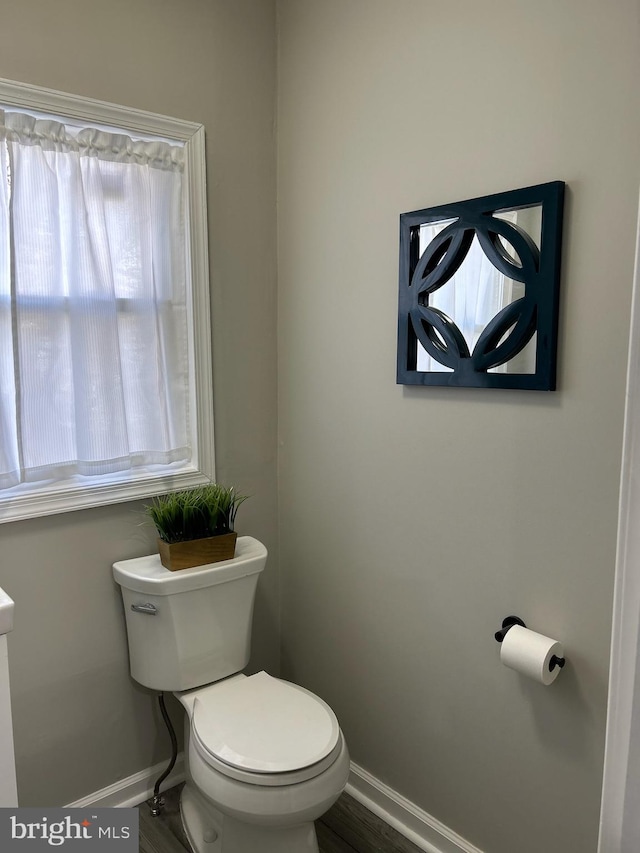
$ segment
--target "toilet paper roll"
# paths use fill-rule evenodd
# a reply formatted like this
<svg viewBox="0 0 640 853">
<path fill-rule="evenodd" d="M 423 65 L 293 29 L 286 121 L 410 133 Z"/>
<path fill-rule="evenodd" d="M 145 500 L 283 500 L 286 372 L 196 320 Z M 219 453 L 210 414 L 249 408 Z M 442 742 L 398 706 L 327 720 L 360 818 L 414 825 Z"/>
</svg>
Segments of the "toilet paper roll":
<svg viewBox="0 0 640 853">
<path fill-rule="evenodd" d="M 500 659 L 503 664 L 543 684 L 548 685 L 555 681 L 560 671 L 560 667 L 556 666 L 551 670 L 549 666 L 551 659 L 554 655 L 560 658 L 564 657 L 563 648 L 560 642 L 521 626 L 515 625 L 507 631 L 501 645 Z"/>
</svg>

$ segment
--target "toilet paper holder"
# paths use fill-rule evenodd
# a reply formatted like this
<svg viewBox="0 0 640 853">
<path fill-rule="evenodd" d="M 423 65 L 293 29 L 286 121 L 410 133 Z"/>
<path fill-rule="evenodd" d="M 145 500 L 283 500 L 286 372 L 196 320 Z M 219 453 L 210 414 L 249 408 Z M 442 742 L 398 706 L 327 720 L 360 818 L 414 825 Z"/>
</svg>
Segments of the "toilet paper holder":
<svg viewBox="0 0 640 853">
<path fill-rule="evenodd" d="M 516 616 L 508 616 L 503 619 L 501 629 L 496 632 L 494 636 L 497 642 L 501 643 L 509 630 L 516 625 L 526 628 L 527 627 L 524 621 L 520 618 Z M 549 661 L 549 671 L 553 671 L 557 667 L 562 668 L 565 664 L 565 658 L 552 655 Z"/>
</svg>

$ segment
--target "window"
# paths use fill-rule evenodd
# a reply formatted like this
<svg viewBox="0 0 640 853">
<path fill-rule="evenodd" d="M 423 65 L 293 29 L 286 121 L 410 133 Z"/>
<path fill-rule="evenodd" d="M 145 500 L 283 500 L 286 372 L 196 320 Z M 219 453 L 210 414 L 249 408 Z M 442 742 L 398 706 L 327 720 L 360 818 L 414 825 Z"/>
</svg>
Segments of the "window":
<svg viewBox="0 0 640 853">
<path fill-rule="evenodd" d="M 206 213 L 204 190 L 204 134 L 202 126 L 0 80 L 0 522 L 146 496 L 203 482 L 213 476 L 213 453 Z"/>
</svg>

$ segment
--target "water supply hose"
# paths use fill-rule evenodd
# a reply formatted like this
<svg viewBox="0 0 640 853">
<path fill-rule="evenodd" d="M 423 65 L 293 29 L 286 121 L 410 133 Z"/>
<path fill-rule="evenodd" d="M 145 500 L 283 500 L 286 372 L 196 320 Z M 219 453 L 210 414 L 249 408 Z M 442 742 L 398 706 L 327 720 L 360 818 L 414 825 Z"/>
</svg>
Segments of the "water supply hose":
<svg viewBox="0 0 640 853">
<path fill-rule="evenodd" d="M 150 811 L 152 816 L 156 817 L 160 815 L 164 806 L 164 799 L 160 794 L 160 787 L 162 783 L 172 771 L 176 761 L 178 751 L 177 738 L 165 705 L 164 698 L 164 693 L 159 693 L 159 702 L 161 713 L 170 736 L 172 748 L 172 753 L 171 758 L 167 767 L 157 780 L 154 787 L 154 791 Z"/>
</svg>

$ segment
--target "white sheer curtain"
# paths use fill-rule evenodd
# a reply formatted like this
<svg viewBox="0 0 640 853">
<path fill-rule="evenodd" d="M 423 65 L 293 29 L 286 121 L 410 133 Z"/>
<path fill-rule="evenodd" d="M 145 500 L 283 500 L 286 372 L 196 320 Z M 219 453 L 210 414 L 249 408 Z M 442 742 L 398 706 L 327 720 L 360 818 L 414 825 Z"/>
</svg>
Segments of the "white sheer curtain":
<svg viewBox="0 0 640 853">
<path fill-rule="evenodd" d="M 183 203 L 183 148 L 165 142 L 132 140 L 128 136 L 90 128 L 78 130 L 21 113 L 0 112 L 0 488 L 79 475 L 93 476 L 189 460 L 189 365 L 186 307 Z"/>
</svg>

